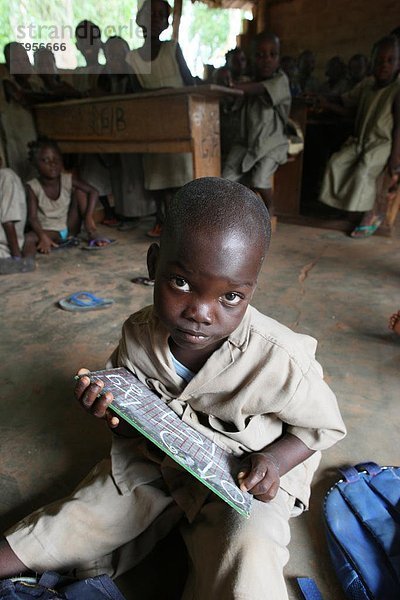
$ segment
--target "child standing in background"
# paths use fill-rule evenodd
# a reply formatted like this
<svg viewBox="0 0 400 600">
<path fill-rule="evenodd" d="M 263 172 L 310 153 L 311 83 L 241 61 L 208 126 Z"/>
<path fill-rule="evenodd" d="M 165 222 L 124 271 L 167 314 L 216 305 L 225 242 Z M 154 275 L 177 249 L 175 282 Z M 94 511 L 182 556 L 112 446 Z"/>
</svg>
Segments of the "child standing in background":
<svg viewBox="0 0 400 600">
<path fill-rule="evenodd" d="M 38 141 L 30 143 L 30 157 L 39 172 L 39 177 L 27 182 L 29 224 L 33 231 L 28 233 L 29 239 L 34 239 L 39 252 L 47 254 L 61 243 L 67 241 L 69 236 L 79 233 L 83 219 L 89 240 L 93 239 L 96 229 L 93 217 L 94 208 L 98 198 L 97 190 L 85 182 L 79 180 L 72 174 L 63 172 L 63 163 L 61 153 L 56 143 L 52 140 L 41 137 Z M 103 240 L 98 240 L 97 245 L 101 246 L 107 243 Z"/>
<path fill-rule="evenodd" d="M 160 41 L 160 34 L 168 28 L 168 21 L 171 9 L 168 3 L 164 0 L 146 0 L 137 14 L 136 23 L 142 28 L 145 41 L 141 48 L 131 51 L 127 56 L 126 61 L 131 66 L 143 89 L 175 88 L 194 84 L 194 79 L 187 66 L 180 47 L 176 41 Z M 164 153 L 162 154 L 145 154 L 143 158 L 145 189 L 151 190 L 156 203 L 156 224 L 146 235 L 152 237 L 160 237 L 167 199 L 175 190 L 193 179 L 192 157 L 190 153 L 174 154 Z"/>
<path fill-rule="evenodd" d="M 280 45 L 279 38 L 271 32 L 263 32 L 256 36 L 254 43 L 254 58 L 255 82 L 233 83 L 232 87 L 243 90 L 246 99 L 241 109 L 240 122 L 240 138 L 231 148 L 223 166 L 222 176 L 232 181 L 239 181 L 259 193 L 272 216 L 273 213 L 272 188 L 271 177 L 278 167 L 287 161 L 288 141 L 285 131 L 291 105 L 291 94 L 287 77 L 279 68 L 279 59 Z"/>
</svg>

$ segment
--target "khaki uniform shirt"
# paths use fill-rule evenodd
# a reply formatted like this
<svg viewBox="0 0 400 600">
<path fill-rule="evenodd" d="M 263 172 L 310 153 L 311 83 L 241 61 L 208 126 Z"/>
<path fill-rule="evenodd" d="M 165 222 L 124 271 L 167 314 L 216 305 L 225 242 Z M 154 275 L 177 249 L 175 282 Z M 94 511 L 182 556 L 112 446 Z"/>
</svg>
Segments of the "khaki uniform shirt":
<svg viewBox="0 0 400 600">
<path fill-rule="evenodd" d="M 169 335 L 155 314 L 153 307 L 149 306 L 132 315 L 124 324 L 120 344 L 112 355 L 108 366 L 123 366 L 135 373 L 140 380 L 154 390 L 186 422 L 222 447 L 239 457 L 262 449 L 276 440 L 285 432 L 295 435 L 317 453 L 281 477 L 281 487 L 307 506 L 309 497 L 311 480 L 320 460 L 319 451 L 329 447 L 345 436 L 346 430 L 340 414 L 335 396 L 323 379 L 322 368 L 315 359 L 316 341 L 311 337 L 295 333 L 276 321 L 259 313 L 254 307 L 248 307 L 242 322 L 188 384 L 178 376 L 174 368 L 168 342 Z M 151 481 L 160 474 L 144 456 L 153 450 L 140 439 L 129 440 L 115 437 L 112 450 L 112 468 L 114 478 L 122 493 L 130 492 L 139 484 Z M 208 493 L 207 489 L 187 473 L 183 473 L 180 481 L 172 460 L 167 457 L 160 460 L 163 474 L 177 503 L 184 509 L 189 519 L 197 512 Z"/>
</svg>

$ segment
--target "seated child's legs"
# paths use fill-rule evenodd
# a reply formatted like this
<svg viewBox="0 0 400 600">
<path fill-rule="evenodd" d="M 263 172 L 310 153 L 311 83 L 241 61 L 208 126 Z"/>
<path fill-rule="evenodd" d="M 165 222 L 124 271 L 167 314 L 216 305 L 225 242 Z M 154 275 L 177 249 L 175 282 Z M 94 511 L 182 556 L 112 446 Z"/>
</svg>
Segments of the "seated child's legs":
<svg viewBox="0 0 400 600">
<path fill-rule="evenodd" d="M 181 525 L 181 530 L 189 555 L 190 572 L 183 597 L 184 600 L 215 598 L 219 600 L 266 600 L 283 600 L 288 597 L 282 570 L 290 557 L 287 548 L 290 538 L 289 520 L 295 499 L 280 489 L 275 499 L 269 503 L 254 501 L 250 519 L 243 517 L 224 503 L 217 499 L 205 504 L 193 523 Z"/>
<path fill-rule="evenodd" d="M 99 574 L 99 570 L 112 576 L 123 571 L 116 563 L 118 552 L 114 555 L 115 550 L 141 536 L 164 511 L 173 504 L 172 498 L 166 494 L 160 480 L 147 484 L 137 486 L 132 493 L 122 494 L 116 485 L 110 471 L 110 460 L 104 460 L 96 466 L 69 497 L 51 504 L 37 511 L 24 519 L 5 534 L 6 539 L 12 550 L 19 559 L 28 569 L 39 572 L 49 570 L 82 572 L 85 577 Z M 142 559 L 144 543 L 139 544 Z M 137 560 L 132 555 L 132 563 L 127 568 L 134 565 Z M 152 550 L 150 541 L 148 551 Z"/>
</svg>

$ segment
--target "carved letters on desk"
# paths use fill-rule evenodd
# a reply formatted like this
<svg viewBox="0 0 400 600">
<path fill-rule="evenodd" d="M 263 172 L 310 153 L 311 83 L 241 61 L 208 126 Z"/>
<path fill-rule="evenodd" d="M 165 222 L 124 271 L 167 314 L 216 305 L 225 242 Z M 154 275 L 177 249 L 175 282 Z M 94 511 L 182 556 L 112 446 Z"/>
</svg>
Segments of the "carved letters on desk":
<svg viewBox="0 0 400 600">
<path fill-rule="evenodd" d="M 99 107 L 93 104 L 90 108 L 90 115 L 89 119 L 91 133 L 96 135 L 113 134 L 126 130 L 126 125 L 124 109 L 120 106 L 116 105 L 108 105 L 103 107 Z"/>
</svg>

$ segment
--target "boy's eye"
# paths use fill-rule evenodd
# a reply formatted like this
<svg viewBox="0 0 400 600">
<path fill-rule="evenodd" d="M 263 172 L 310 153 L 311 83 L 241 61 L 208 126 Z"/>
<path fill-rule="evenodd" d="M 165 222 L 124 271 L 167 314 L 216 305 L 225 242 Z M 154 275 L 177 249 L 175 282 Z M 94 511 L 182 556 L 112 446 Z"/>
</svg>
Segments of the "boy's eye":
<svg viewBox="0 0 400 600">
<path fill-rule="evenodd" d="M 177 276 L 173 276 L 170 280 L 172 287 L 181 291 L 188 292 L 190 291 L 190 287 L 189 285 L 184 278 Z"/>
<path fill-rule="evenodd" d="M 236 293 L 234 292 L 227 292 L 223 297 L 224 302 L 230 305 L 230 306 L 234 306 L 238 305 L 243 298 Z"/>
</svg>

